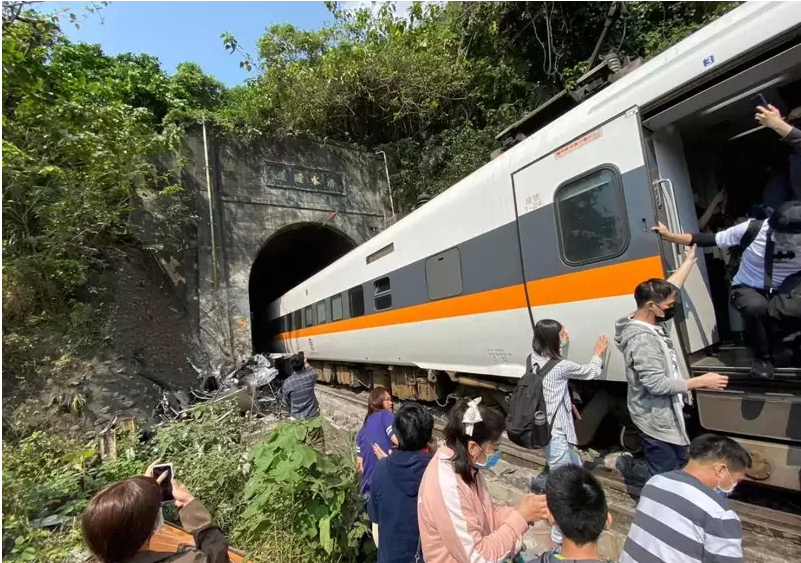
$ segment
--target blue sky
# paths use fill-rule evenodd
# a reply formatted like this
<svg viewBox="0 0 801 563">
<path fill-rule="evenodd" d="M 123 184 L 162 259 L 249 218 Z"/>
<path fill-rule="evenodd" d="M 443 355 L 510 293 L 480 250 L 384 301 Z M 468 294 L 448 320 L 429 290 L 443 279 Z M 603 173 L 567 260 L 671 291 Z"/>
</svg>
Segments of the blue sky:
<svg viewBox="0 0 801 563">
<path fill-rule="evenodd" d="M 270 24 L 288 22 L 302 29 L 315 29 L 333 19 L 322 2 L 270 2 L 218 1 L 156 2 L 114 1 L 102 11 L 103 23 L 95 14 L 83 19 L 82 3 L 72 3 L 53 1 L 39 6 L 39 10 L 59 9 L 65 5 L 79 16 L 80 31 L 64 20 L 63 29 L 71 40 L 100 44 L 105 53 L 112 55 L 128 52 L 144 52 L 158 57 L 167 72 L 172 73 L 179 62 L 190 61 L 198 62 L 204 70 L 230 86 L 242 83 L 250 74 L 238 66 L 240 58 L 225 51 L 220 36 L 225 31 L 231 32 L 237 39 L 241 46 L 255 56 L 255 42 Z"/>
</svg>

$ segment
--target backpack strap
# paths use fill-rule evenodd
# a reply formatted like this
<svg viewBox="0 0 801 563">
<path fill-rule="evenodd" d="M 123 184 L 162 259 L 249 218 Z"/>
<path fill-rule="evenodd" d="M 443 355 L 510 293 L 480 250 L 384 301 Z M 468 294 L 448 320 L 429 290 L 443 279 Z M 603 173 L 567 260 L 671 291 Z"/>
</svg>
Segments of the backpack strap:
<svg viewBox="0 0 801 563">
<path fill-rule="evenodd" d="M 552 358 L 541 367 L 538 374 L 544 378 L 561 360 Z M 549 430 L 552 428 L 556 417 L 559 412 L 564 406 L 564 401 L 560 400 L 559 406 L 551 419 L 549 423 Z"/>
<path fill-rule="evenodd" d="M 533 371 L 533 361 L 532 354 L 529 354 L 526 359 L 526 373 L 532 373 Z"/>
<path fill-rule="evenodd" d="M 561 360 L 551 358 L 540 368 L 538 373 L 544 378 Z M 531 359 L 531 356 L 528 357 Z"/>
<path fill-rule="evenodd" d="M 774 252 L 773 229 L 769 227 L 767 231 L 764 261 L 763 286 L 766 292 L 771 293 L 773 289 L 772 279 L 773 271 L 773 258 Z"/>
<path fill-rule="evenodd" d="M 751 245 L 758 235 L 764 223 L 764 220 L 759 220 L 754 219 L 750 220 L 746 230 L 738 245 L 743 251 L 749 246 Z"/>
</svg>

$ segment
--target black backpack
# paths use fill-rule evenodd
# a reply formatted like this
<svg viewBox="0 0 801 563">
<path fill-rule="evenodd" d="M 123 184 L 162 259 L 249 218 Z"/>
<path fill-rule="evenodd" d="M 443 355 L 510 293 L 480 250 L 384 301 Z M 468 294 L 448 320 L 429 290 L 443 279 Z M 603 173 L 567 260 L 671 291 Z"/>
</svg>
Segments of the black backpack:
<svg viewBox="0 0 801 563">
<path fill-rule="evenodd" d="M 545 376 L 555 367 L 559 360 L 551 359 L 541 368 L 532 369 L 530 357 L 527 361 L 526 372 L 520 379 L 509 401 L 509 410 L 506 419 L 506 431 L 510 440 L 517 445 L 529 449 L 545 447 L 550 442 L 553 417 L 549 424 L 543 390 L 543 381 Z"/>
</svg>

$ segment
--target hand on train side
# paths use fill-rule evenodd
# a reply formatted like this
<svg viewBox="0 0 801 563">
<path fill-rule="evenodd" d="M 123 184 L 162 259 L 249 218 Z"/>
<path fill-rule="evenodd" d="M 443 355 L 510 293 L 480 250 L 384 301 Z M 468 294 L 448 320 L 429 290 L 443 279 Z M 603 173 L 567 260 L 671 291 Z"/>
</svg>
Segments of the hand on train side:
<svg viewBox="0 0 801 563">
<path fill-rule="evenodd" d="M 604 353 L 607 349 L 610 342 L 609 338 L 605 335 L 600 335 L 597 339 L 594 349 L 594 356 L 602 357 Z"/>
<path fill-rule="evenodd" d="M 728 377 L 726 376 L 715 373 L 709 373 L 689 379 L 687 382 L 687 388 L 690 389 L 700 389 L 698 388 L 717 390 L 722 390 L 726 388 L 728 383 Z"/>
<path fill-rule="evenodd" d="M 697 261 L 697 245 L 691 245 L 685 250 L 684 257 L 685 262 L 690 262 L 693 266 Z"/>
<path fill-rule="evenodd" d="M 662 223 L 658 221 L 657 226 L 652 227 L 651 230 L 659 235 L 661 238 L 666 239 L 671 233 L 667 227 Z"/>
</svg>

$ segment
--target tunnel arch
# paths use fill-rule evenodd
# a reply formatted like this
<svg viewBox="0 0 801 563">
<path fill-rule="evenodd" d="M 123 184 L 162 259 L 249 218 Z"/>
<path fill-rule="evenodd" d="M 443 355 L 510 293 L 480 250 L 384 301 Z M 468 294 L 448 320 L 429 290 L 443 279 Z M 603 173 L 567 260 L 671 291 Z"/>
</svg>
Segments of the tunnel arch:
<svg viewBox="0 0 801 563">
<path fill-rule="evenodd" d="M 269 304 L 290 289 L 321 270 L 357 246 L 352 239 L 334 227 L 317 223 L 295 223 L 279 230 L 272 234 L 263 245 L 252 265 L 249 280 L 249 300 L 250 304 L 252 345 L 254 353 L 267 351 L 271 337 L 267 315 Z"/>
</svg>

